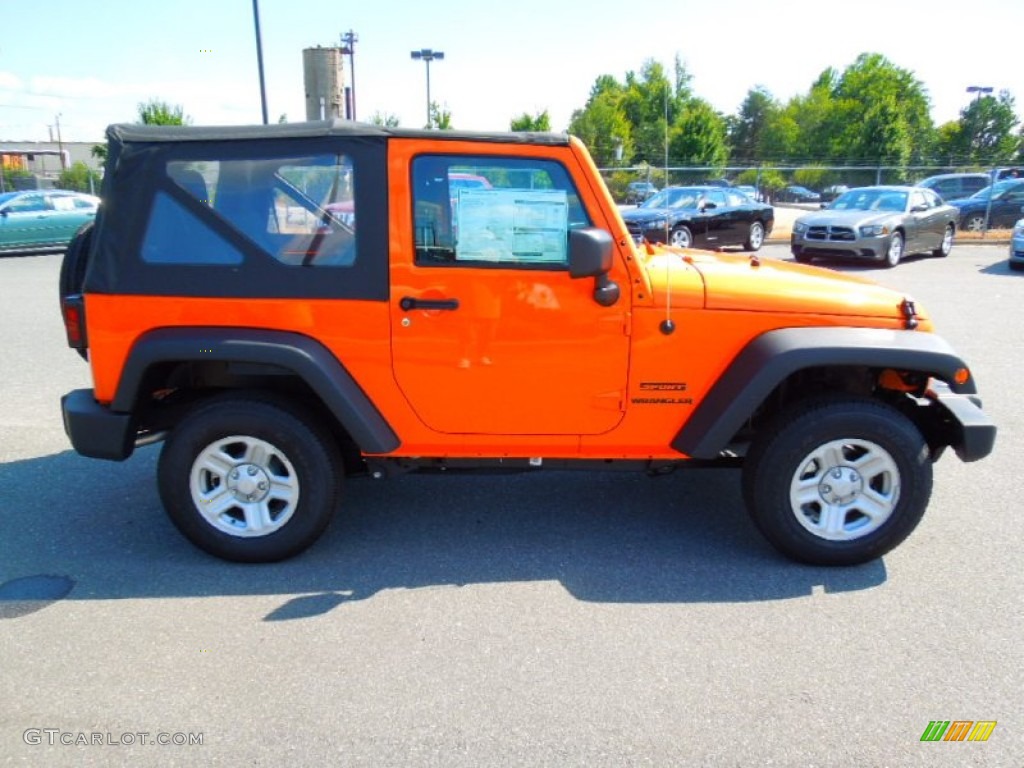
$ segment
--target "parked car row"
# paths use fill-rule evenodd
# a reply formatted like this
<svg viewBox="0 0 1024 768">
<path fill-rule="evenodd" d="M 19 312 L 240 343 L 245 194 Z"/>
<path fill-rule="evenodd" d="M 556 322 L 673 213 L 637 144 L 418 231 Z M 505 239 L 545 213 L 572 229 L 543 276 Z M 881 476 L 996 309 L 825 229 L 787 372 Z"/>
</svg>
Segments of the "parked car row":
<svg viewBox="0 0 1024 768">
<path fill-rule="evenodd" d="M 83 224 L 94 219 L 100 202 L 99 197 L 63 190 L 27 190 L 10 192 L 0 194 L 0 251 L 12 251 L 66 247 L 74 234 Z"/>
</svg>

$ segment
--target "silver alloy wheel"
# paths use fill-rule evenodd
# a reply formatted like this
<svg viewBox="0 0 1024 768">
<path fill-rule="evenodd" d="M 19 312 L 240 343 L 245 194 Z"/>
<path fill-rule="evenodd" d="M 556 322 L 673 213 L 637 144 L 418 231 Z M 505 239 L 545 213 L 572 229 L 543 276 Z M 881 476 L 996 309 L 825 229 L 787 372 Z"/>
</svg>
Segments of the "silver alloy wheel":
<svg viewBox="0 0 1024 768">
<path fill-rule="evenodd" d="M 942 256 L 948 256 L 952 248 L 954 237 L 954 229 L 951 225 L 946 227 L 941 245 L 940 250 Z"/>
<path fill-rule="evenodd" d="M 886 257 L 886 261 L 889 266 L 894 266 L 898 265 L 902 257 L 903 251 L 903 241 L 902 236 L 898 231 L 892 235 Z"/>
<path fill-rule="evenodd" d="M 892 515 L 898 503 L 900 494 L 900 473 L 894 458 L 878 444 L 862 439 L 844 439 L 829 442 L 816 448 L 801 462 L 793 476 L 790 486 L 791 509 L 800 525 L 816 537 L 831 541 L 851 541 L 868 535 L 879 529 Z"/>
<path fill-rule="evenodd" d="M 193 503 L 205 520 L 217 530 L 235 537 L 257 537 L 272 534 L 284 526 L 295 512 L 300 496 L 298 477 L 294 467 L 285 454 L 271 443 L 251 436 L 234 435 L 220 439 L 206 447 L 193 462 L 190 474 L 190 490 Z"/>
<path fill-rule="evenodd" d="M 764 227 L 758 222 L 754 222 L 750 227 L 749 242 L 750 250 L 758 250 L 763 243 L 764 235 Z"/>
<path fill-rule="evenodd" d="M 685 228 L 679 228 L 671 232 L 670 239 L 670 245 L 683 248 L 689 248 L 691 244 L 691 237 L 689 231 Z"/>
<path fill-rule="evenodd" d="M 984 215 L 976 214 L 968 217 L 966 224 L 966 230 L 974 232 L 980 232 L 985 230 L 985 219 Z"/>
</svg>

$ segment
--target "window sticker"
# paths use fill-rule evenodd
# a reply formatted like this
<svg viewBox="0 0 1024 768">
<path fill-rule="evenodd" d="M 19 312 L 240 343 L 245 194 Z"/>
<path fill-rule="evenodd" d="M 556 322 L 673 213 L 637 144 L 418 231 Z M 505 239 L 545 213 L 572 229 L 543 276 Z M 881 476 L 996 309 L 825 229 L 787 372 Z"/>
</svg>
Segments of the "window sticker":
<svg viewBox="0 0 1024 768">
<path fill-rule="evenodd" d="M 458 190 L 456 217 L 456 261 L 504 261 L 524 263 L 562 263 L 566 261 L 568 226 L 568 208 L 567 195 L 564 190 L 510 189 L 482 189 L 464 188 Z"/>
</svg>

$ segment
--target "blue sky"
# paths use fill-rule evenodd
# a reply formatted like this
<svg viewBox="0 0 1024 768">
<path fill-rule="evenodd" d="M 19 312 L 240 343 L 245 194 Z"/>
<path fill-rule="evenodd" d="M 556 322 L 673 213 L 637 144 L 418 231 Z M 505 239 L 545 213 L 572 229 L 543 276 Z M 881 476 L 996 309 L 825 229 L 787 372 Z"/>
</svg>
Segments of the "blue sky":
<svg viewBox="0 0 1024 768">
<path fill-rule="evenodd" d="M 403 126 L 423 126 L 426 108 L 424 64 L 410 60 L 411 49 L 444 50 L 446 59 L 431 65 L 431 96 L 451 111 L 456 128 L 504 131 L 514 115 L 548 109 L 555 129 L 564 130 L 573 110 L 582 106 L 597 75 L 610 73 L 620 79 L 651 56 L 669 68 L 678 53 L 693 76 L 692 89 L 724 113 L 735 113 L 750 87 L 761 84 L 782 100 L 805 91 L 825 67 L 845 68 L 864 50 L 882 53 L 899 66 L 912 70 L 930 92 L 935 122 L 951 121 L 968 101 L 967 85 L 983 85 L 1011 91 L 1024 115 L 1024 75 L 1018 40 L 1024 21 L 1023 0 L 909 1 L 759 0 L 647 0 L 634 4 L 620 0 L 511 0 L 419 0 L 415 2 L 320 0 L 259 0 L 270 117 L 304 118 L 301 51 L 304 47 L 336 44 L 341 33 L 351 28 L 359 35 L 355 61 L 358 116 L 364 120 L 377 111 L 398 114 Z M 138 102 L 154 97 L 182 105 L 196 124 L 254 123 L 261 120 L 251 0 L 171 0 L 155 3 L 120 0 L 0 1 L 0 140 L 45 140 L 59 113 L 64 140 L 99 141 L 107 123 L 135 120 Z"/>
</svg>

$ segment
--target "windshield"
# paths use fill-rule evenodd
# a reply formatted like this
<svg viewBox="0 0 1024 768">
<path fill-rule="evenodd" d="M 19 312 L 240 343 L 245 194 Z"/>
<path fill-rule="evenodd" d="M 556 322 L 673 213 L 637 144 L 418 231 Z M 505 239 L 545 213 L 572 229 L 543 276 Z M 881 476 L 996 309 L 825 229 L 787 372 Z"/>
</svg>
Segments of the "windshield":
<svg viewBox="0 0 1024 768">
<path fill-rule="evenodd" d="M 897 190 L 876 188 L 863 188 L 848 191 L 837 198 L 829 207 L 835 210 L 890 211 L 901 212 L 905 210 L 908 197 L 906 192 Z"/>
<path fill-rule="evenodd" d="M 697 208 L 698 201 L 702 194 L 702 190 L 689 188 L 668 188 L 662 190 L 640 205 L 641 208 Z"/>
</svg>

